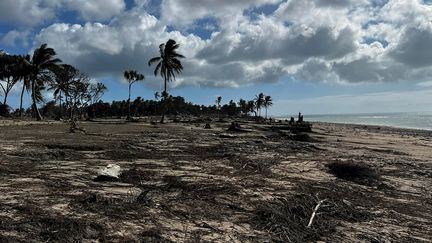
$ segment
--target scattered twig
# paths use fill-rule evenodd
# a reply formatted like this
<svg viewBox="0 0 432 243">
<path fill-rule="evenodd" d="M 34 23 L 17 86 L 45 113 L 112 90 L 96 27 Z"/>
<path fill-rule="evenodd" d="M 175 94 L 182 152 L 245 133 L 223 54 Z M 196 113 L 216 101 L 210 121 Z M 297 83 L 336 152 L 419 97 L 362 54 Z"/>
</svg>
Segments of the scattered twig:
<svg viewBox="0 0 432 243">
<path fill-rule="evenodd" d="M 318 210 L 319 210 L 319 208 L 322 204 L 322 203 L 326 201 L 326 199 L 322 200 L 320 200 L 316 206 L 312 214 L 308 224 L 307 227 L 308 228 L 310 228 L 316 215 Z"/>
</svg>

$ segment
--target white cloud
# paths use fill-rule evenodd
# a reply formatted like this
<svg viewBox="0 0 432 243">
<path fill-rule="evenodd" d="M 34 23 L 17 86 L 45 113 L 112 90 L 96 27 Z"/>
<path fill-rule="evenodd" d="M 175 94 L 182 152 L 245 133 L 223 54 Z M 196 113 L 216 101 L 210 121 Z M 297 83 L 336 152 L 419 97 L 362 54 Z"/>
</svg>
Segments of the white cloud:
<svg viewBox="0 0 432 243">
<path fill-rule="evenodd" d="M 31 26 L 39 24 L 47 20 L 55 18 L 55 13 L 53 10 L 57 4 L 55 1 L 47 0 L 2 0 L 0 3 L 0 22 L 4 22 L 24 25 Z"/>
<path fill-rule="evenodd" d="M 432 81 L 424 81 L 426 82 L 421 82 L 417 84 L 417 86 L 422 87 L 432 87 Z"/>
<path fill-rule="evenodd" d="M 126 7 L 124 0 L 90 0 L 92 1 L 84 0 L 2 0 L 0 3 L 0 22 L 12 23 L 21 26 L 36 26 L 53 19 L 59 16 L 59 11 L 65 12 L 66 11 L 77 11 L 79 15 L 85 20 L 91 21 L 95 20 L 100 21 L 108 20 L 122 12 Z"/>
<path fill-rule="evenodd" d="M 86 0 L 64 0 L 64 3 L 68 9 L 78 11 L 82 17 L 86 20 L 96 20 L 100 21 L 107 20 L 113 17 L 122 13 L 126 6 L 124 0 L 90 0 L 92 1 Z"/>
<path fill-rule="evenodd" d="M 161 7 L 162 19 L 165 23 L 173 25 L 185 25 L 192 24 L 194 20 L 195 20 L 210 16 L 221 18 L 230 17 L 241 14 L 246 9 L 253 7 L 261 6 L 267 4 L 273 4 L 281 2 L 281 0 L 238 0 L 234 1 L 230 0 L 220 0 L 216 1 L 212 0 L 203 0 L 199 1 L 193 0 L 164 0 Z"/>
<path fill-rule="evenodd" d="M 25 46 L 29 45 L 27 40 L 30 33 L 29 31 L 22 31 L 11 30 L 3 36 L 1 37 L 0 42 L 1 43 L 3 44 L 11 47 L 15 47 L 19 42 Z"/>
<path fill-rule="evenodd" d="M 68 8 L 78 10 L 84 19 L 114 19 L 103 24 L 90 21 L 83 25 L 74 25 L 58 23 L 50 25 L 39 33 L 36 39 L 36 45 L 46 42 L 55 48 L 63 60 L 95 76 L 119 76 L 125 68 L 132 68 L 145 72 L 149 78 L 153 70 L 146 65 L 149 58 L 158 54 L 158 45 L 172 37 L 181 44 L 180 52 L 187 56 L 184 62 L 185 70 L 174 85 L 179 86 L 188 85 L 223 86 L 237 87 L 258 82 L 273 82 L 283 77 L 291 76 L 299 80 L 347 83 L 408 81 L 419 82 L 427 81 L 432 74 L 432 30 L 431 17 L 432 9 L 419 0 L 362 0 L 358 1 L 298 0 L 281 1 L 277 0 L 231 1 L 199 1 L 185 0 L 181 1 L 163 0 L 161 6 L 161 20 L 144 11 L 150 2 L 146 0 L 136 0 L 137 7 L 125 12 L 123 1 L 88 1 L 82 2 L 61 0 Z M 195 33 L 168 31 L 168 25 L 184 29 L 195 25 L 196 21 L 205 18 L 214 18 L 218 26 L 211 29 L 212 33 L 210 39 L 202 39 Z M 245 14 L 245 10 L 266 5 L 277 4 L 277 9 L 274 13 L 252 17 Z M 102 3 L 106 11 L 96 12 Z"/>
</svg>

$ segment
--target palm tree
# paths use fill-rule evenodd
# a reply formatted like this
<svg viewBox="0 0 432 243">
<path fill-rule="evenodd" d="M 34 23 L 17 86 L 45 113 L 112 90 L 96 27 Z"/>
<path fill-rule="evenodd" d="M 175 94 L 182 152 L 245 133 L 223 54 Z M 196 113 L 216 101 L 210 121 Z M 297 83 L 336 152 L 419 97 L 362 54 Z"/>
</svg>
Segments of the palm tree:
<svg viewBox="0 0 432 243">
<path fill-rule="evenodd" d="M 264 99 L 264 95 L 265 94 L 261 93 L 260 94 L 256 96 L 255 101 L 255 103 L 256 107 L 254 107 L 258 110 L 256 111 L 259 112 L 259 116 L 261 116 L 261 108 L 263 107 Z"/>
<path fill-rule="evenodd" d="M 268 108 L 272 106 L 273 104 L 273 102 L 271 96 L 265 96 L 264 100 L 263 105 L 265 108 L 265 119 L 267 119 L 267 114 Z"/>
<path fill-rule="evenodd" d="M 254 116 L 257 116 L 256 108 L 256 104 L 254 100 L 251 100 L 247 102 L 248 112 L 252 112 L 256 115 Z"/>
<path fill-rule="evenodd" d="M 159 92 L 155 92 L 154 95 L 155 100 L 158 101 L 161 96 Z"/>
<path fill-rule="evenodd" d="M 26 55 L 21 57 L 21 71 L 23 72 L 22 77 L 23 85 L 22 83 L 22 88 L 21 92 L 20 99 L 19 116 L 22 117 L 23 113 L 23 102 L 24 92 L 25 90 L 29 91 L 31 90 L 31 86 L 30 82 L 29 75 L 30 70 L 29 65 L 31 61 L 30 55 Z"/>
<path fill-rule="evenodd" d="M 247 115 L 247 114 L 249 111 L 248 105 L 246 100 L 242 99 L 240 99 L 238 103 L 238 105 L 243 115 Z"/>
<path fill-rule="evenodd" d="M 216 104 L 217 106 L 216 108 L 218 112 L 218 120 L 220 117 L 220 112 L 222 97 L 220 96 L 218 96 L 216 100 Z"/>
<path fill-rule="evenodd" d="M 43 100 L 43 97 L 41 91 L 45 88 L 45 84 L 50 78 L 51 73 L 55 68 L 61 61 L 60 59 L 56 58 L 55 59 L 56 53 L 52 48 L 47 47 L 47 44 L 43 44 L 34 51 L 33 55 L 29 64 L 30 65 L 29 70 L 30 68 L 29 78 L 31 87 L 32 99 L 32 106 L 36 116 L 37 120 L 42 120 L 42 117 L 37 107 L 37 103 Z"/>
<path fill-rule="evenodd" d="M 156 91 L 154 94 L 155 101 L 154 106 L 154 115 L 156 114 L 157 110 L 158 100 L 160 99 L 161 95 L 160 93 Z"/>
<path fill-rule="evenodd" d="M 178 49 L 180 45 L 170 38 L 165 44 L 160 44 L 159 48 L 160 56 L 150 59 L 148 63 L 150 67 L 154 63 L 158 63 L 155 68 L 154 72 L 155 76 L 159 73 L 164 80 L 164 90 L 162 94 L 163 100 L 163 110 L 162 114 L 161 123 L 163 123 L 165 114 L 166 105 L 166 101 L 168 96 L 167 89 L 167 82 L 175 80 L 175 73 L 179 74 L 183 71 L 183 67 L 179 59 L 185 57 L 177 52 L 177 48 Z"/>
<path fill-rule="evenodd" d="M 130 108 L 131 88 L 132 84 L 136 82 L 144 80 L 144 75 L 139 73 L 138 72 L 133 70 L 128 70 L 130 71 L 125 71 L 124 74 L 125 79 L 128 81 L 129 87 L 129 94 L 127 104 L 128 102 L 128 109 L 127 120 L 131 120 L 130 109 Z"/>
<path fill-rule="evenodd" d="M 63 95 L 67 98 L 69 94 L 71 86 L 74 80 L 78 73 L 78 70 L 72 66 L 67 64 L 63 64 L 58 66 L 54 69 L 54 71 L 55 77 L 51 83 L 50 82 L 50 86 L 48 90 L 53 90 L 54 99 L 59 100 L 59 118 L 62 118 L 62 105 Z"/>
</svg>

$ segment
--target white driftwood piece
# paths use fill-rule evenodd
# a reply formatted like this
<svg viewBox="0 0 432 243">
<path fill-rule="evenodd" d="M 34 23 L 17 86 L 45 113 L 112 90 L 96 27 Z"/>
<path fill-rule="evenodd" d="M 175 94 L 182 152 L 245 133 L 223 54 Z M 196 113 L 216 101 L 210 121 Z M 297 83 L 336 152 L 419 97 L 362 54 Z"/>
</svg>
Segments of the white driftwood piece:
<svg viewBox="0 0 432 243">
<path fill-rule="evenodd" d="M 308 228 L 310 228 L 312 224 L 317 212 L 324 201 L 326 201 L 325 198 L 324 200 L 320 200 L 316 206 L 312 214 L 308 224 L 307 227 Z"/>
</svg>

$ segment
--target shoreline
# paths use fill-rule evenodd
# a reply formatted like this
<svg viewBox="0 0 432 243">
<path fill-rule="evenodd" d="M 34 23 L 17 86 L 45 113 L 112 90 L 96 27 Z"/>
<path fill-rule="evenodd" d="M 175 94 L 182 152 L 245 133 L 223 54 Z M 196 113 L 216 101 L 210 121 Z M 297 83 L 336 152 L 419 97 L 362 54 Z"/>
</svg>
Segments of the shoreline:
<svg viewBox="0 0 432 243">
<path fill-rule="evenodd" d="M 372 126 L 381 126 L 397 128 L 403 128 L 417 130 L 428 130 L 432 131 L 432 112 L 428 111 L 422 112 L 400 112 L 378 113 L 362 113 L 340 114 L 328 114 L 304 115 L 305 120 L 308 120 L 314 122 L 322 122 L 344 124 L 369 125 Z M 290 118 L 287 116 L 280 116 L 275 118 L 278 120 L 285 120 Z"/>
<path fill-rule="evenodd" d="M 378 125 L 368 124 L 352 123 L 332 122 L 311 121 L 306 121 L 314 124 L 333 125 L 337 125 L 355 127 L 360 127 L 385 131 L 399 131 L 404 132 L 402 131 L 414 133 L 427 134 L 432 135 L 432 127 L 429 131 L 429 129 L 420 128 L 402 127 L 387 125 Z"/>
</svg>

